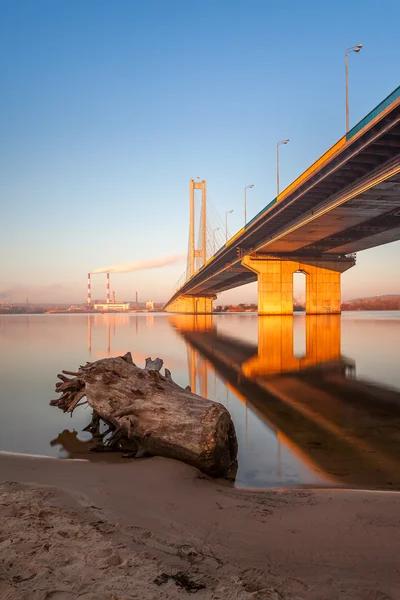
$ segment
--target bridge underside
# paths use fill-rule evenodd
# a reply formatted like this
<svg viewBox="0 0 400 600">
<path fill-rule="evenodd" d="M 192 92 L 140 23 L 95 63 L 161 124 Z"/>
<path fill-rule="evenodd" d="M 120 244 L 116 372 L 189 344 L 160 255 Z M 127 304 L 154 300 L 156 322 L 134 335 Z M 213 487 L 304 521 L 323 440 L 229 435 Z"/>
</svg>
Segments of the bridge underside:
<svg viewBox="0 0 400 600">
<path fill-rule="evenodd" d="M 312 214 L 297 225 L 293 223 L 290 231 L 278 233 L 270 240 L 260 246 L 259 250 L 263 252 L 286 254 L 296 253 L 304 257 L 314 257 L 325 253 L 333 255 L 346 255 L 398 240 L 400 236 L 400 174 L 397 173 L 390 178 L 362 192 L 357 193 L 357 188 L 363 188 L 363 184 L 358 184 L 353 191 L 349 190 L 355 196 L 345 202 L 341 203 L 314 219 Z"/>
</svg>

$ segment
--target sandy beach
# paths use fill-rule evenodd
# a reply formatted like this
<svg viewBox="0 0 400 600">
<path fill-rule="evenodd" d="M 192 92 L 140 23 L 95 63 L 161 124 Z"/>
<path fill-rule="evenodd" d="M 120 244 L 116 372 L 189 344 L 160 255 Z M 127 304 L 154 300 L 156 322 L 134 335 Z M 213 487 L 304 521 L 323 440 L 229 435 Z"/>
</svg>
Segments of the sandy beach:
<svg viewBox="0 0 400 600">
<path fill-rule="evenodd" d="M 95 463 L 1 454 L 0 459 L 0 597 L 4 600 L 65 600 L 75 598 L 90 600 L 164 599 L 182 598 L 193 592 L 198 599 L 349 600 L 394 600 L 400 597 L 400 528 L 399 495 L 394 492 L 374 492 L 336 489 L 252 491 L 235 489 L 223 482 L 210 480 L 191 467 L 171 460 L 154 458 L 119 464 Z"/>
</svg>

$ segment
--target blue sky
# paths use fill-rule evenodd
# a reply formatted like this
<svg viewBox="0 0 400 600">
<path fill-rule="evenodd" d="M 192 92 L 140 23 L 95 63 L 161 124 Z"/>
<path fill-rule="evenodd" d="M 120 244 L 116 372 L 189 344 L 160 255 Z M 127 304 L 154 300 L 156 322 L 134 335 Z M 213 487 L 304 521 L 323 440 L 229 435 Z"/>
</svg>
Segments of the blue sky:
<svg viewBox="0 0 400 600">
<path fill-rule="evenodd" d="M 362 53 L 350 55 L 350 118 L 353 125 L 399 85 L 400 41 L 398 30 L 400 3 L 396 0 L 370 1 L 304 2 L 178 0 L 160 1 L 0 0 L 0 197 L 2 218 L 0 228 L 0 299 L 65 302 L 85 301 L 87 271 L 109 264 L 138 261 L 178 254 L 187 251 L 190 178 L 206 179 L 210 200 L 221 215 L 231 208 L 230 227 L 232 234 L 243 225 L 243 186 L 254 182 L 255 187 L 248 191 L 248 219 L 275 197 L 275 142 L 289 136 L 291 142 L 281 149 L 281 189 L 287 185 L 344 134 L 345 125 L 344 80 L 344 49 L 362 42 Z M 399 242 L 358 254 L 357 266 L 343 276 L 343 298 L 400 292 Z M 184 269 L 183 263 L 159 269 L 113 276 L 118 298 L 133 299 L 137 290 L 141 299 L 165 300 Z M 256 285 L 221 294 L 219 301 L 255 300 Z M 104 297 L 104 276 L 95 276 L 93 296 Z"/>
</svg>

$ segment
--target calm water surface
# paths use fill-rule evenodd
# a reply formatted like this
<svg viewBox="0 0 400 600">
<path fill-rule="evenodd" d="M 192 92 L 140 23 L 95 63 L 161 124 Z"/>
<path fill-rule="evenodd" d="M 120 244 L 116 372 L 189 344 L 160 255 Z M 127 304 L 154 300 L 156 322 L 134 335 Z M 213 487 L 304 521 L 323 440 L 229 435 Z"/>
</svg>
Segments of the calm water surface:
<svg viewBox="0 0 400 600">
<path fill-rule="evenodd" d="M 160 356 L 176 382 L 225 405 L 232 414 L 239 442 L 239 458 L 236 485 L 256 487 L 333 484 L 400 489 L 400 312 L 353 312 L 335 316 L 258 317 L 253 314 L 232 314 L 197 317 L 161 314 L 69 315 L 0 315 L 0 361 L 1 391 L 0 450 L 62 457 L 69 456 L 104 461 L 104 456 L 87 452 L 85 442 L 89 436 L 81 431 L 90 421 L 89 409 L 79 408 L 71 418 L 48 404 L 55 395 L 56 375 L 63 369 L 75 371 L 79 365 L 108 356 L 119 356 L 131 350 L 135 363 L 143 366 L 146 357 Z"/>
</svg>

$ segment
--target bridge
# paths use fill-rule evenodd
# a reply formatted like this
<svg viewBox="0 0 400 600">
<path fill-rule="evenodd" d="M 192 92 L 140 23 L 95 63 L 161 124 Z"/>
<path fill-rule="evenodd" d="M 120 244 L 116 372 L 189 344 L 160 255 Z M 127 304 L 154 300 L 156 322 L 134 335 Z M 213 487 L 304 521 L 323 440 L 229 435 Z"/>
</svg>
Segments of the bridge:
<svg viewBox="0 0 400 600">
<path fill-rule="evenodd" d="M 400 86 L 386 98 L 208 259 L 207 252 L 206 201 L 206 181 L 190 182 L 189 266 L 186 279 L 163 307 L 169 312 L 202 314 L 212 313 L 212 303 L 218 293 L 258 280 L 258 311 L 260 315 L 283 315 L 293 313 L 293 273 L 299 271 L 306 275 L 306 313 L 311 314 L 340 313 L 340 300 L 341 274 L 355 265 L 355 252 L 400 240 Z M 195 238 L 195 207 L 194 196 L 196 188 L 200 190 L 202 198 L 200 248 L 196 249 Z M 196 262 L 200 260 L 202 265 L 196 271 Z"/>
</svg>

